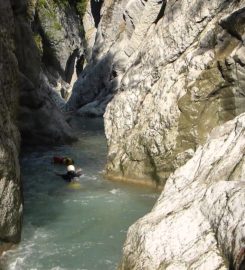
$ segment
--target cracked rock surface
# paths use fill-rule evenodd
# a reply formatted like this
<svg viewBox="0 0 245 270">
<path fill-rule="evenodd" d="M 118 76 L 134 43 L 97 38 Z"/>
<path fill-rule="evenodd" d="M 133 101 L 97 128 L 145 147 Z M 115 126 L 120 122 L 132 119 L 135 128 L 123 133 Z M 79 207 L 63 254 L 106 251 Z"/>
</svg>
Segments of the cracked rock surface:
<svg viewBox="0 0 245 270">
<path fill-rule="evenodd" d="M 245 6 L 245 1 L 228 1 L 220 0 L 204 2 L 199 0 L 193 1 L 170 1 L 165 2 L 164 11 L 158 12 L 162 17 L 153 19 L 156 14 L 156 1 L 147 1 L 141 14 L 142 18 L 149 18 L 147 27 L 139 22 L 136 26 L 130 40 L 130 44 L 125 42 L 122 50 L 129 58 L 125 70 L 114 97 L 107 107 L 105 115 L 105 129 L 109 148 L 107 168 L 108 177 L 124 180 L 137 179 L 146 183 L 152 182 L 163 186 L 170 173 L 187 161 L 198 146 L 204 143 L 210 131 L 215 127 L 227 121 L 244 112 L 245 106 L 244 92 L 245 86 L 244 44 Z M 137 31 L 144 32 L 143 38 Z"/>
<path fill-rule="evenodd" d="M 53 144 L 69 142 L 75 139 L 74 135 L 70 127 L 60 109 L 54 101 L 53 96 L 55 92 L 50 82 L 47 78 L 47 74 L 44 73 L 45 66 L 44 68 L 42 61 L 36 38 L 31 27 L 32 25 L 28 19 L 28 7 L 26 1 L 13 0 L 11 3 L 14 17 L 14 31 L 15 53 L 18 63 L 18 79 L 19 99 L 20 107 L 18 113 L 18 124 L 22 137 L 22 143 L 31 145 L 44 144 Z M 55 49 L 50 45 L 50 52 Z M 65 64 L 60 60 L 60 67 Z M 61 100 L 58 95 L 57 93 L 57 99 Z M 62 50 L 60 49 L 59 53 L 62 54 Z M 37 13 L 34 17 L 37 18 Z M 39 3 L 44 3 L 40 1 Z"/>
<path fill-rule="evenodd" d="M 111 1 L 105 0 L 99 12 L 100 20 L 96 31 L 93 27 L 90 45 L 94 43 L 88 64 L 74 86 L 72 95 L 67 104 L 67 110 L 77 110 L 79 115 L 102 116 L 104 112 L 105 130 L 108 143 L 107 177 L 128 181 L 135 181 L 164 186 L 165 181 L 174 170 L 185 163 L 191 157 L 198 146 L 204 143 L 209 133 L 213 128 L 233 118 L 245 111 L 245 71 L 244 48 L 245 0 L 235 1 L 217 0 L 205 2 L 201 0 L 190 1 L 122 0 Z"/>
<path fill-rule="evenodd" d="M 122 262 L 119 269 L 126 270 L 146 269 L 176 270 L 199 269 L 220 270 L 231 269 L 242 270 L 245 266 L 245 257 L 244 253 L 245 247 L 245 113 L 213 130 L 205 144 L 199 147 L 193 157 L 186 164 L 175 171 L 169 178 L 161 195 L 152 211 L 130 227 L 124 247 Z"/>
</svg>

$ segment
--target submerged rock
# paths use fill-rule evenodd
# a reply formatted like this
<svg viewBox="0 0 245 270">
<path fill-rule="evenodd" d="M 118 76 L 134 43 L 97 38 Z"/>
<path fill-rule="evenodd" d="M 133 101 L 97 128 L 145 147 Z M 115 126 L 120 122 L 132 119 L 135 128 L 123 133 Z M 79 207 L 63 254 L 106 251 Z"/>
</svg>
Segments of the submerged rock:
<svg viewBox="0 0 245 270">
<path fill-rule="evenodd" d="M 126 270 L 142 269 L 146 270 L 163 269 L 169 270 L 176 269 L 196 269 L 220 270 L 231 269 L 242 270 L 245 266 L 245 258 L 244 254 L 245 246 L 245 113 L 213 130 L 205 144 L 199 147 L 193 157 L 182 167 L 178 169 L 168 178 L 163 192 L 151 212 L 139 220 L 129 229 L 123 251 L 123 259 L 119 269 Z"/>
</svg>

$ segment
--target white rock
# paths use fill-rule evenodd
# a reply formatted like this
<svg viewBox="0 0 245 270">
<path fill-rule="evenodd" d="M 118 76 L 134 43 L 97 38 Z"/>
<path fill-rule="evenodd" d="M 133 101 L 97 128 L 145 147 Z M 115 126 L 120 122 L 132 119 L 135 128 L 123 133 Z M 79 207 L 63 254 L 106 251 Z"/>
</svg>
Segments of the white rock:
<svg viewBox="0 0 245 270">
<path fill-rule="evenodd" d="M 211 270 L 218 269 L 241 269 L 244 262 L 238 260 L 245 246 L 245 182 L 244 178 L 238 178 L 234 181 L 229 181 L 235 169 L 240 163 L 244 163 L 245 143 L 245 113 L 213 131 L 204 146 L 199 147 L 192 159 L 187 162 L 184 166 L 176 170 L 174 174 L 168 179 L 163 192 L 151 212 L 139 220 L 130 227 L 124 247 L 122 263 L 120 269 L 147 269 L 151 270 L 158 269 L 207 269 Z M 221 168 L 225 163 L 225 173 Z"/>
</svg>

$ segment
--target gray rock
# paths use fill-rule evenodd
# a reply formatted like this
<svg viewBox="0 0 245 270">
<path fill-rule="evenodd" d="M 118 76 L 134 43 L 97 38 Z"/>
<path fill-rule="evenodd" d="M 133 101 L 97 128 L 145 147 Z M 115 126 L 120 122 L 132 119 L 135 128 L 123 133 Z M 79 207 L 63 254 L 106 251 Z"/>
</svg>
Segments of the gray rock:
<svg viewBox="0 0 245 270">
<path fill-rule="evenodd" d="M 15 52 L 18 62 L 19 70 L 20 106 L 18 116 L 18 125 L 20 129 L 23 144 L 52 144 L 63 143 L 73 141 L 75 137 L 63 114 L 60 109 L 64 103 L 61 98 L 54 98 L 55 95 L 51 80 L 43 72 L 41 58 L 29 23 L 26 17 L 26 8 L 25 1 L 13 1 L 13 5 L 15 25 L 15 41 L 16 47 Z M 59 107 L 54 103 L 58 100 L 59 102 Z"/>
<path fill-rule="evenodd" d="M 16 124 L 16 119 L 18 107 L 18 97 L 19 93 L 18 88 L 18 64 L 14 52 L 14 21 L 10 1 L 0 0 L 0 73 L 0 240 L 17 243 L 20 239 L 21 235 L 22 215 L 23 209 L 20 176 L 20 169 L 18 159 L 19 152 L 20 136 Z"/>
<path fill-rule="evenodd" d="M 245 71 L 243 61 L 244 42 L 243 38 L 244 26 L 244 1 L 224 1 L 220 0 L 206 2 L 200 1 L 168 1 L 162 5 L 162 9 L 157 14 L 157 5 L 155 1 L 147 1 L 143 10 L 134 8 L 131 17 L 136 18 L 134 12 L 138 12 L 140 18 L 135 25 L 134 31 L 130 30 L 130 39 L 124 34 L 109 47 L 118 50 L 122 48 L 129 57 L 126 61 L 124 73 L 116 88 L 117 92 L 115 96 L 107 107 L 105 115 L 105 129 L 108 142 L 108 152 L 107 175 L 112 178 L 118 178 L 128 181 L 132 179 L 159 185 L 163 185 L 170 174 L 184 162 L 179 162 L 179 155 L 189 149 L 195 150 L 199 144 L 204 143 L 209 133 L 214 127 L 231 119 L 245 110 L 244 88 Z M 130 7 L 135 1 L 130 1 L 126 7 Z"/>
<path fill-rule="evenodd" d="M 105 109 L 109 101 L 111 100 L 112 96 L 108 95 L 103 99 L 97 100 L 87 104 L 79 109 L 76 113 L 79 116 L 96 117 L 102 117 L 105 111 Z"/>
<path fill-rule="evenodd" d="M 129 56 L 136 50 L 144 39 L 146 34 L 152 23 L 156 20 L 161 7 L 161 3 L 154 1 L 147 2 L 145 7 L 142 1 L 136 1 L 118 0 L 116 1 L 104 1 L 100 12 L 101 18 L 96 34 L 95 41 L 93 41 L 93 34 L 91 38 L 91 43 L 95 43 L 92 50 L 92 56 L 89 56 L 89 62 L 85 69 L 74 86 L 71 97 L 68 101 L 67 106 L 68 110 L 76 110 L 85 105 L 98 99 L 103 96 L 102 92 L 106 95 L 110 95 L 114 94 L 120 84 L 122 78 L 125 73 L 127 66 L 130 65 Z M 91 17 L 89 11 L 90 6 L 88 6 L 86 18 L 86 23 Z M 88 34 L 90 35 L 89 25 L 87 28 Z M 95 32 L 94 28 L 91 33 Z M 135 28 L 134 32 L 131 30 Z"/>
<path fill-rule="evenodd" d="M 105 0 L 100 11 L 100 22 L 97 28 L 95 42 L 93 38 L 95 29 L 93 28 L 89 48 L 94 44 L 92 51 L 88 58 L 89 62 L 75 84 L 66 108 L 72 111 L 78 110 L 81 115 L 87 114 L 102 115 L 102 111 L 98 110 L 98 103 L 102 102 L 106 96 L 115 96 L 108 106 L 102 106 L 107 109 L 104 116 L 106 134 L 108 142 L 108 150 L 107 177 L 129 181 L 136 180 L 155 185 L 164 185 L 166 180 L 173 171 L 191 157 L 186 151 L 195 150 L 198 145 L 204 143 L 210 131 L 216 126 L 227 121 L 244 112 L 244 79 L 245 74 L 243 54 L 244 46 L 244 0 L 238 2 L 221 0 L 211 1 L 205 4 L 201 1 L 159 1 L 121 0 L 113 1 Z M 92 29 L 91 6 L 87 5 L 87 21 L 90 21 L 86 29 Z"/>
<path fill-rule="evenodd" d="M 79 57 L 79 53 L 82 43 L 80 27 L 80 19 L 76 13 L 74 7 L 69 4 L 68 1 L 52 1 L 38 1 L 36 5 L 36 15 L 38 19 L 35 23 L 40 27 L 39 33 L 41 37 L 43 46 L 44 62 L 49 71 L 52 73 L 52 69 L 56 70 L 59 74 L 66 82 L 70 83 L 72 75 L 75 69 L 75 59 Z"/>
<path fill-rule="evenodd" d="M 77 74 L 83 69 L 81 62 L 84 57 L 83 43 L 83 30 L 81 18 L 78 11 L 78 1 L 58 0 L 53 0 L 49 1 L 45 0 L 40 1 L 34 0 L 27 0 L 26 3 L 27 7 L 22 9 L 26 11 L 25 20 L 31 27 L 32 33 L 42 65 L 42 69 L 49 82 L 50 87 L 58 93 L 65 101 L 69 98 L 73 84 L 77 78 Z"/>
<path fill-rule="evenodd" d="M 159 199 L 151 212 L 139 220 L 129 229 L 123 251 L 122 263 L 119 269 L 142 269 L 146 270 L 163 269 L 169 270 L 176 269 L 196 269 L 222 270 L 229 269 L 244 269 L 245 261 L 244 253 L 245 247 L 245 228 L 244 224 L 245 216 L 245 184 L 244 180 L 245 126 L 245 113 L 213 130 L 205 144 L 199 147 L 193 157 L 182 167 L 176 170 L 169 178 Z"/>
<path fill-rule="evenodd" d="M 97 6 L 97 2 L 94 0 L 90 1 L 88 1 L 85 13 L 82 19 L 83 23 L 84 30 L 85 36 L 86 45 L 85 52 L 86 61 L 89 62 L 92 56 L 92 49 L 94 45 L 96 36 L 97 27 L 95 21 L 95 20 L 92 9 L 92 3 Z M 99 17 L 101 17 L 100 10 L 96 10 L 98 18 Z"/>
<path fill-rule="evenodd" d="M 79 78 L 79 80 L 75 82 L 70 99 L 67 103 L 67 108 L 70 110 L 74 110 L 79 108 L 93 101 L 99 97 L 97 96 L 103 96 L 102 92 L 108 93 L 109 91 L 108 86 L 110 82 L 110 76 L 112 68 L 112 56 L 108 55 L 103 59 L 96 65 L 91 70 L 89 66 L 85 69 Z"/>
</svg>

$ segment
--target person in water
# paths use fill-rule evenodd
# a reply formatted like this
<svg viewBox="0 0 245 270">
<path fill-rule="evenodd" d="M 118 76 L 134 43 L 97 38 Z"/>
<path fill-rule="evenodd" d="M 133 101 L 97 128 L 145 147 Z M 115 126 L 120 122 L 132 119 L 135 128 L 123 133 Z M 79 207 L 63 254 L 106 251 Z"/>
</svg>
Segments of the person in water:
<svg viewBox="0 0 245 270">
<path fill-rule="evenodd" d="M 71 158 L 67 158 L 67 157 L 57 159 L 59 157 L 55 157 L 54 158 L 54 162 L 56 158 L 56 161 L 59 161 L 54 163 L 57 163 L 66 165 L 67 172 L 64 174 L 56 172 L 55 173 L 56 175 L 61 177 L 67 182 L 72 182 L 77 180 L 75 179 L 81 175 L 81 169 L 80 169 L 76 171 L 75 169 L 74 162 Z"/>
<path fill-rule="evenodd" d="M 56 164 L 60 164 L 67 165 L 68 163 L 73 164 L 74 164 L 74 162 L 71 158 L 67 157 L 62 157 L 54 156 L 53 159 L 53 163 Z"/>
</svg>

